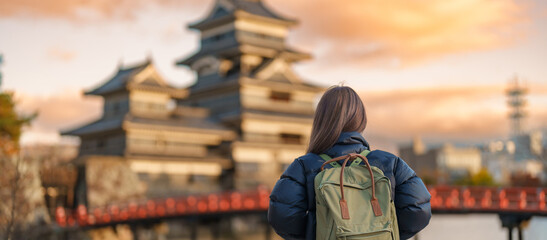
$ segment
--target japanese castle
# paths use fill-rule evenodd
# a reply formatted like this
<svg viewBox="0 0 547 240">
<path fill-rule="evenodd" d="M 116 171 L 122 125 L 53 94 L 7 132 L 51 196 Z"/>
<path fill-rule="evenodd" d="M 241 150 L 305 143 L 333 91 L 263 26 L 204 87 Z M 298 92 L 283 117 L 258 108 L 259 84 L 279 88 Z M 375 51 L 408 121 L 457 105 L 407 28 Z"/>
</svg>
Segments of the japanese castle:
<svg viewBox="0 0 547 240">
<path fill-rule="evenodd" d="M 263 186 L 272 187 L 286 166 L 305 152 L 311 129 L 315 100 L 325 88 L 304 82 L 292 69 L 291 63 L 312 58 L 309 54 L 300 52 L 286 45 L 286 38 L 290 28 L 297 25 L 297 21 L 281 16 L 269 9 L 260 0 L 217 0 L 213 8 L 205 18 L 188 26 L 200 32 L 200 49 L 190 56 L 183 57 L 176 61 L 177 66 L 190 68 L 198 74 L 194 84 L 186 88 L 177 88 L 169 85 L 157 71 L 151 58 L 132 67 L 120 67 L 113 76 L 96 88 L 89 90 L 84 94 L 101 96 L 104 100 L 103 116 L 97 120 L 62 134 L 77 136 L 81 139 L 79 155 L 75 162 L 78 167 L 78 177 L 75 193 L 75 203 L 97 206 L 130 198 L 147 198 L 168 195 L 218 191 L 229 189 L 245 190 Z"/>
</svg>

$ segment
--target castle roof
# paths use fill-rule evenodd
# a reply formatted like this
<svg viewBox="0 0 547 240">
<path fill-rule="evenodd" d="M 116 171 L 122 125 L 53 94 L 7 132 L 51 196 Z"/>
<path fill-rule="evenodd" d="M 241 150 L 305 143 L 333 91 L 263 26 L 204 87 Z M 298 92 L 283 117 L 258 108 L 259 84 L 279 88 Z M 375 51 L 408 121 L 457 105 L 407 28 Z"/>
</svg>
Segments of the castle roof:
<svg viewBox="0 0 547 240">
<path fill-rule="evenodd" d="M 125 117 L 109 119 L 105 119 L 103 118 L 81 127 L 74 129 L 62 132 L 61 135 L 73 135 L 78 136 L 94 134 L 124 129 L 128 126 L 133 126 L 137 125 L 142 126 L 148 126 L 155 129 L 166 128 L 174 131 L 181 130 L 179 131 L 202 132 L 213 132 L 221 134 L 227 138 L 233 138 L 233 132 L 227 128 L 207 118 L 183 116 L 172 116 L 169 118 L 159 119 L 135 116 L 128 114 Z"/>
<path fill-rule="evenodd" d="M 85 92 L 86 95 L 98 95 L 102 96 L 117 92 L 130 90 L 131 89 L 136 89 L 152 91 L 167 92 L 173 97 L 178 98 L 182 98 L 187 96 L 187 90 L 183 89 L 178 89 L 168 84 L 157 72 L 154 65 L 150 59 L 149 59 L 144 62 L 130 67 L 120 67 L 115 75 L 99 86 L 91 90 Z"/>
<path fill-rule="evenodd" d="M 298 22 L 294 19 L 287 18 L 276 13 L 266 6 L 264 4 L 261 0 L 217 0 L 215 7 L 212 10 L 206 18 L 200 21 L 189 25 L 190 28 L 198 29 L 202 29 L 219 22 L 229 21 L 235 19 L 235 17 L 240 16 L 252 17 L 267 21 L 273 21 L 282 24 L 289 25 L 293 25 Z"/>
</svg>

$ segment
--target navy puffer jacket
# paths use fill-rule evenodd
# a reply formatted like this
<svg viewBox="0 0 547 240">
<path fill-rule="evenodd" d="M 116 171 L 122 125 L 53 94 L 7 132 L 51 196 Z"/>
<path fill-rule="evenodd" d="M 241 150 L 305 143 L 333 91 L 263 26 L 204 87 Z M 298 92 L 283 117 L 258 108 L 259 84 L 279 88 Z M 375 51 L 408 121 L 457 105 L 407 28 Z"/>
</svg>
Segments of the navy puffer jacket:
<svg viewBox="0 0 547 240">
<path fill-rule="evenodd" d="M 315 239 L 315 227 L 316 223 L 315 208 L 314 178 L 318 173 L 324 160 L 315 154 L 309 153 L 298 158 L 288 167 L 274 187 L 270 197 L 270 204 L 268 212 L 268 221 L 279 235 L 285 239 L 302 239 L 311 240 Z M 390 153 L 378 150 L 369 153 L 367 157 L 371 165 L 377 167 L 383 171 L 386 177 L 390 178 L 392 189 L 392 194 L 395 203 L 400 235 L 401 239 L 408 239 L 424 228 L 429 222 L 431 216 L 430 195 L 422 181 L 408 165 L 400 158 Z M 350 153 L 359 153 L 369 148 L 368 144 L 358 132 L 343 132 L 334 146 L 324 153 L 333 158 Z"/>
</svg>

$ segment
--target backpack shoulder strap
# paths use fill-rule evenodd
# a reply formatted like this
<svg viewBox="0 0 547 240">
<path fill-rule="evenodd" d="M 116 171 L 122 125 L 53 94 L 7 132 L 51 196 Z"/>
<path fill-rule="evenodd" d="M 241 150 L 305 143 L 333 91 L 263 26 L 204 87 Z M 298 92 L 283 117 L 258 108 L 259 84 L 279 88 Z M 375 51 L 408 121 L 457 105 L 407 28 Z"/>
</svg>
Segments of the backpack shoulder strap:
<svg viewBox="0 0 547 240">
<path fill-rule="evenodd" d="M 360 158 L 356 158 L 350 165 L 350 167 L 357 166 L 362 162 L 362 159 Z M 369 150 L 365 150 L 360 153 L 360 154 L 364 156 L 365 158 L 371 151 Z"/>
<path fill-rule="evenodd" d="M 323 160 L 328 161 L 332 159 L 332 158 L 326 154 L 321 154 L 319 155 Z M 342 166 L 337 162 L 335 161 L 330 163 L 329 163 L 333 168 L 340 167 Z"/>
</svg>

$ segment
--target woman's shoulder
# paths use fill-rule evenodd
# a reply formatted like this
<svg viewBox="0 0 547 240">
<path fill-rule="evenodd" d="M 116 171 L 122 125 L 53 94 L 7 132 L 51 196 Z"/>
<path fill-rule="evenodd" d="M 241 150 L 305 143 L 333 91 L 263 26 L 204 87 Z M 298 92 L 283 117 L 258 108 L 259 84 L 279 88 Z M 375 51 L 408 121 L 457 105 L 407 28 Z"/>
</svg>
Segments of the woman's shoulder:
<svg viewBox="0 0 547 240">
<path fill-rule="evenodd" d="M 389 152 L 381 150 L 373 150 L 366 156 L 369 158 L 376 158 L 380 159 L 384 161 L 396 161 L 399 157 Z M 305 153 L 307 154 L 297 157 L 294 161 L 304 165 L 315 164 L 313 163 L 321 162 L 323 161 L 321 157 L 319 155 L 312 153 Z"/>
<path fill-rule="evenodd" d="M 377 150 L 373 150 L 367 155 L 370 159 L 370 157 L 381 158 L 385 160 L 395 161 L 399 157 L 392 153 L 386 151 L 375 149 Z"/>
<path fill-rule="evenodd" d="M 366 156 L 370 157 L 381 158 L 386 158 L 392 160 L 399 158 L 395 154 L 385 151 L 377 149 L 370 151 L 370 153 Z M 304 155 L 302 155 L 296 158 L 295 161 L 304 161 L 302 162 L 309 161 L 314 161 L 318 159 L 322 159 L 319 155 L 312 153 L 307 153 Z"/>
<path fill-rule="evenodd" d="M 312 153 L 305 153 L 307 154 L 298 157 L 294 160 L 293 164 L 299 164 L 303 169 L 306 173 L 312 172 L 317 170 L 317 169 L 321 167 L 321 166 L 324 161 L 319 155 Z"/>
<path fill-rule="evenodd" d="M 295 159 L 295 161 L 307 161 L 315 159 L 320 158 L 319 155 L 312 153 L 307 153 L 304 155 L 300 156 Z"/>
<path fill-rule="evenodd" d="M 371 165 L 379 167 L 379 168 L 385 172 L 395 172 L 397 168 L 398 163 L 400 160 L 400 158 L 394 154 L 386 151 L 380 150 L 372 150 L 367 156 L 368 159 Z"/>
<path fill-rule="evenodd" d="M 369 155 L 369 162 L 373 165 L 379 166 L 384 172 L 388 171 L 389 172 L 393 172 L 397 182 L 403 182 L 412 177 L 415 176 L 414 170 L 410 167 L 408 165 L 404 160 L 397 156 L 391 153 L 384 151 L 378 150 L 374 150 Z"/>
</svg>

